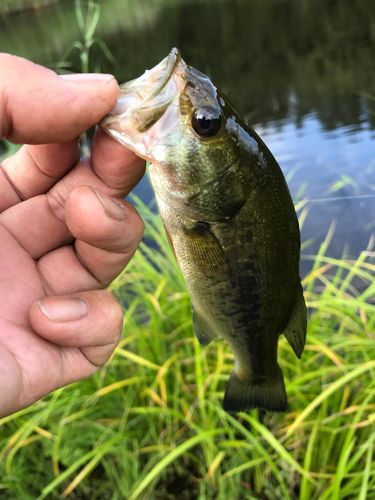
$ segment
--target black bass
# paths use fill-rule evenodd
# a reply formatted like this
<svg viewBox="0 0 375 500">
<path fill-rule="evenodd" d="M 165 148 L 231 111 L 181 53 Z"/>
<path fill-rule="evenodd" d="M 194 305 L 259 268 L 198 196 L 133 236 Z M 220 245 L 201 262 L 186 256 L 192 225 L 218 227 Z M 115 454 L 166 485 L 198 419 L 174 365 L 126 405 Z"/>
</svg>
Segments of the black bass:
<svg viewBox="0 0 375 500">
<path fill-rule="evenodd" d="M 206 76 L 183 61 L 178 50 L 174 48 L 166 59 L 140 77 L 121 86 L 121 95 L 112 113 L 100 125 L 120 143 L 151 162 L 150 176 L 167 235 L 185 279 L 192 301 L 194 330 L 199 342 L 204 345 L 217 338 L 225 338 L 234 353 L 235 363 L 225 394 L 223 406 L 228 411 L 240 411 L 255 407 L 282 412 L 287 406 L 283 376 L 277 361 L 278 336 L 283 333 L 299 358 L 303 352 L 306 333 L 306 309 L 299 274 L 300 238 L 298 222 L 290 194 L 281 170 L 268 148 L 253 130 L 245 124 L 235 109 Z"/>
</svg>

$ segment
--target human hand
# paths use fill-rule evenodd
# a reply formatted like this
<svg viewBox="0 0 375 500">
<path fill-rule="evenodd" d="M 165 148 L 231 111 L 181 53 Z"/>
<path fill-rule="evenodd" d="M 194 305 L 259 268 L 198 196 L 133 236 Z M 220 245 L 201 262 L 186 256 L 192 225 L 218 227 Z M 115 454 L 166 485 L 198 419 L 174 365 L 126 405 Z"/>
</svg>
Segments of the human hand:
<svg viewBox="0 0 375 500">
<path fill-rule="evenodd" d="M 108 291 L 102 290 L 129 262 L 142 236 L 143 224 L 137 213 L 123 198 L 144 174 L 144 162 L 115 142 L 100 130 L 95 132 L 90 160 L 79 161 L 78 137 L 85 130 L 97 122 L 113 108 L 120 89 L 111 75 L 77 75 L 66 78 L 58 76 L 54 72 L 23 59 L 0 53 L 0 136 L 13 142 L 26 144 L 13 156 L 5 160 L 0 169 L 0 415 L 8 414 L 29 405 L 55 389 L 92 374 L 107 361 L 118 342 L 122 327 L 122 314 L 119 304 Z"/>
</svg>

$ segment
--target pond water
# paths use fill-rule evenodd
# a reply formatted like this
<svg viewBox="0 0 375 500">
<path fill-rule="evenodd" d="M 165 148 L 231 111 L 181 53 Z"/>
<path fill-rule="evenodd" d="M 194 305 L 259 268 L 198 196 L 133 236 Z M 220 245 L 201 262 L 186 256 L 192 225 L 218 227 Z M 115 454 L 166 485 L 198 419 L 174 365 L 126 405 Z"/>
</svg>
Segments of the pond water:
<svg viewBox="0 0 375 500">
<path fill-rule="evenodd" d="M 310 254 L 316 252 L 332 220 L 336 222 L 334 237 L 329 250 L 330 255 L 340 257 L 345 249 L 353 257 L 366 247 L 375 229 L 375 3 L 371 0 L 344 0 L 327 2 L 323 0 L 174 0 L 102 0 L 97 36 L 104 40 L 116 60 L 115 68 L 104 58 L 98 48 L 92 51 L 92 70 L 112 71 L 120 81 L 131 79 L 156 63 L 167 54 L 172 46 L 178 46 L 187 61 L 212 77 L 213 81 L 227 94 L 271 149 L 286 175 L 294 199 L 308 198 L 308 214 L 302 229 L 302 239 L 311 243 L 303 252 Z M 15 53 L 55 67 L 75 40 L 80 38 L 73 1 L 66 0 L 44 9 L 0 18 L 0 50 Z M 136 190 L 147 201 L 153 197 L 146 178 Z M 72 70 L 79 71 L 78 58 L 73 59 Z"/>
</svg>

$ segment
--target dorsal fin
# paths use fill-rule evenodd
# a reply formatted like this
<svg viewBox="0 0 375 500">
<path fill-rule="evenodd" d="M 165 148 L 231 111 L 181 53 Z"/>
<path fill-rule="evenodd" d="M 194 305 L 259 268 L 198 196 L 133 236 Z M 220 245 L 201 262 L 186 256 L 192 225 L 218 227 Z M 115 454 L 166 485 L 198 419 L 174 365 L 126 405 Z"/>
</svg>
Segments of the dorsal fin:
<svg viewBox="0 0 375 500">
<path fill-rule="evenodd" d="M 297 357 L 300 358 L 304 349 L 306 336 L 307 318 L 307 313 L 304 299 L 302 286 L 300 284 L 299 287 L 292 312 L 290 316 L 289 321 L 283 333 L 289 343 L 293 349 Z"/>
</svg>

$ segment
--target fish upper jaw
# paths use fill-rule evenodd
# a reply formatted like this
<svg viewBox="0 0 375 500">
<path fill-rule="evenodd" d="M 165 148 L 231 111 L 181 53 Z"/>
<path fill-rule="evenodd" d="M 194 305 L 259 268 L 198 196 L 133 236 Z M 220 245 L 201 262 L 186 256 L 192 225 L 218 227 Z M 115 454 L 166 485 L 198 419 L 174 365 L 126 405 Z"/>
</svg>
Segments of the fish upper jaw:
<svg viewBox="0 0 375 500">
<path fill-rule="evenodd" d="M 179 50 L 174 47 L 169 55 L 153 68 L 145 71 L 143 75 L 120 86 L 120 96 L 115 106 L 109 115 L 103 119 L 100 125 L 105 131 L 119 142 L 143 158 L 152 161 L 165 158 L 167 144 L 172 140 L 176 141 L 176 127 L 179 117 L 179 96 L 185 84 L 186 63 L 182 59 Z M 153 151 L 156 150 L 156 159 Z"/>
</svg>

